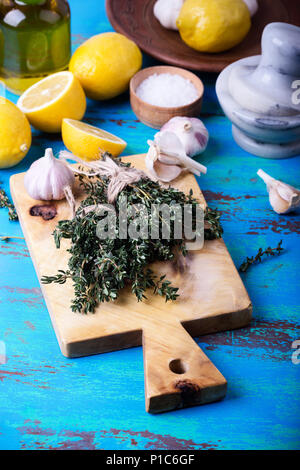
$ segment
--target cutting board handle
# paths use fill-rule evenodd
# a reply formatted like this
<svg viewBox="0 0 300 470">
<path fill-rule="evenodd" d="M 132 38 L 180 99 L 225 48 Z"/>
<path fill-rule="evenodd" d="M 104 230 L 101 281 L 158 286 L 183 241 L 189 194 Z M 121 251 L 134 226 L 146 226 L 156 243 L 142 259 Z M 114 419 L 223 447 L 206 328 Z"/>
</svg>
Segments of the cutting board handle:
<svg viewBox="0 0 300 470">
<path fill-rule="evenodd" d="M 226 380 L 195 342 L 180 323 L 174 321 L 172 328 L 169 323 L 165 327 L 162 323 L 153 324 L 143 330 L 143 348 L 144 358 L 146 412 L 158 413 L 174 409 L 217 401 L 225 396 L 227 384 Z"/>
</svg>

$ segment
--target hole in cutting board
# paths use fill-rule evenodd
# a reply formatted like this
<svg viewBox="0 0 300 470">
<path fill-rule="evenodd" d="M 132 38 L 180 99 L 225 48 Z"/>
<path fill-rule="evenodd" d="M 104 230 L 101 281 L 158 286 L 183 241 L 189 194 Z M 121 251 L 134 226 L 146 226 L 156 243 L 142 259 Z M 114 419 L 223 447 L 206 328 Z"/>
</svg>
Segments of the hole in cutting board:
<svg viewBox="0 0 300 470">
<path fill-rule="evenodd" d="M 186 372 L 187 370 L 188 369 L 186 364 L 180 359 L 175 359 L 171 361 L 170 360 L 169 367 L 170 369 L 173 373 L 178 374 L 182 374 Z"/>
</svg>

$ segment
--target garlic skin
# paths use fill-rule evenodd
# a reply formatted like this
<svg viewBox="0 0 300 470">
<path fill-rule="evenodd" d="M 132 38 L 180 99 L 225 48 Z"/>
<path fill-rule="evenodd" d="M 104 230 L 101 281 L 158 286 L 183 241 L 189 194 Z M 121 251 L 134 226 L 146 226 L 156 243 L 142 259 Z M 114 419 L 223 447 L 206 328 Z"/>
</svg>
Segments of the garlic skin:
<svg viewBox="0 0 300 470">
<path fill-rule="evenodd" d="M 247 7 L 248 7 L 251 17 L 257 12 L 258 8 L 257 0 L 243 0 Z"/>
<path fill-rule="evenodd" d="M 275 179 L 263 171 L 264 170 L 258 169 L 257 175 L 266 183 L 269 196 L 269 200 L 272 207 L 275 212 L 279 214 L 284 214 L 300 208 L 300 190 L 297 189 L 285 183 Z"/>
<path fill-rule="evenodd" d="M 52 148 L 46 149 L 44 157 L 37 160 L 33 163 L 25 174 L 24 183 L 26 189 L 28 193 L 33 199 L 46 201 L 55 200 L 60 200 L 65 198 L 65 187 L 73 187 L 75 179 L 74 175 L 70 168 L 64 163 L 54 157 Z"/>
<path fill-rule="evenodd" d="M 154 15 L 161 24 L 161 25 L 167 29 L 178 30 L 176 23 L 178 17 L 183 4 L 185 0 L 157 0 L 154 6 L 153 11 Z"/>
<path fill-rule="evenodd" d="M 167 123 L 163 125 L 159 133 L 155 135 L 155 140 L 157 136 L 165 131 L 173 132 L 180 140 L 185 152 L 188 156 L 192 157 L 201 153 L 204 152 L 207 146 L 209 138 L 209 134 L 207 129 L 201 120 L 197 118 L 192 118 L 186 117 L 178 116 L 170 119 Z"/>
<path fill-rule="evenodd" d="M 150 147 L 145 159 L 146 166 L 152 178 L 158 181 L 168 183 L 178 177 L 183 170 L 187 170 L 199 176 L 202 173 L 207 173 L 207 168 L 186 155 L 184 147 L 180 139 L 173 132 L 167 131 L 156 133 L 154 141 L 147 141 Z"/>
</svg>

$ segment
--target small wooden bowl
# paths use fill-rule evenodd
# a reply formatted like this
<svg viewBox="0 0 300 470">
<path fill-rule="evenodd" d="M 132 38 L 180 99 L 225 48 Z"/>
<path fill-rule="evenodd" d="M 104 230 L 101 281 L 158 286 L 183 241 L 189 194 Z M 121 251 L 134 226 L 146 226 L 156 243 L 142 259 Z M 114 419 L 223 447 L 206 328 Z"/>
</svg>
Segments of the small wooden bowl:
<svg viewBox="0 0 300 470">
<path fill-rule="evenodd" d="M 130 101 L 132 109 L 138 118 L 145 124 L 155 129 L 159 129 L 174 116 L 180 116 L 195 117 L 199 115 L 201 110 L 204 90 L 204 86 L 201 80 L 193 73 L 181 68 L 170 66 L 154 66 L 139 71 L 133 76 L 130 82 Z M 194 101 L 186 105 L 178 107 L 162 107 L 150 104 L 140 99 L 136 94 L 136 90 L 140 83 L 154 73 L 158 74 L 167 73 L 181 75 L 182 77 L 191 81 L 199 93 L 199 97 Z"/>
</svg>

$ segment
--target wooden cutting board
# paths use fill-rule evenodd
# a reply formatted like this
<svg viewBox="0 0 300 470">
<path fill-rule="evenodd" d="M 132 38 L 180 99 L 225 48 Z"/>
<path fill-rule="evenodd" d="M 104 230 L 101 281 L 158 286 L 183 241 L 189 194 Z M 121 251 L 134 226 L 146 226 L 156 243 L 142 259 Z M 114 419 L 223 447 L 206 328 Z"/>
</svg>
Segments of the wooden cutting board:
<svg viewBox="0 0 300 470">
<path fill-rule="evenodd" d="M 252 307 L 248 295 L 223 241 L 223 240 L 206 241 L 202 250 L 190 252 L 187 257 L 172 263 L 156 263 L 153 268 L 161 274 L 165 273 L 175 286 L 179 287 L 180 298 L 176 301 L 166 303 L 160 296 L 149 293 L 147 300 L 139 303 L 126 288 L 117 301 L 104 304 L 98 307 L 95 314 L 84 315 L 72 312 L 69 307 L 73 292 L 72 281 L 62 285 L 53 284 L 41 286 L 62 353 L 69 358 L 101 353 L 137 346 L 143 344 L 144 358 L 146 410 L 155 413 L 183 407 L 211 402 L 223 398 L 226 392 L 226 380 L 197 345 L 191 337 L 245 326 L 251 319 Z M 52 220 L 45 220 L 39 216 L 32 216 L 29 209 L 42 202 L 30 199 L 24 187 L 24 173 L 12 175 L 10 182 L 12 196 L 38 277 L 56 274 L 58 269 L 67 268 L 69 240 L 63 240 L 61 249 L 56 249 L 52 233 L 59 220 L 69 218 L 70 211 L 66 201 L 57 201 L 49 203 L 57 210 L 57 214 Z M 188 174 L 178 179 L 173 186 L 187 193 L 191 187 L 199 202 L 206 203 L 194 176 Z M 143 155 L 138 155 L 124 158 L 138 168 L 145 170 Z M 77 188 L 76 194 L 78 198 L 84 197 Z"/>
</svg>

